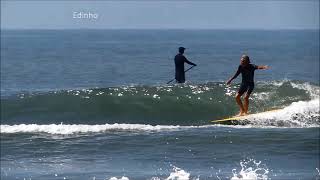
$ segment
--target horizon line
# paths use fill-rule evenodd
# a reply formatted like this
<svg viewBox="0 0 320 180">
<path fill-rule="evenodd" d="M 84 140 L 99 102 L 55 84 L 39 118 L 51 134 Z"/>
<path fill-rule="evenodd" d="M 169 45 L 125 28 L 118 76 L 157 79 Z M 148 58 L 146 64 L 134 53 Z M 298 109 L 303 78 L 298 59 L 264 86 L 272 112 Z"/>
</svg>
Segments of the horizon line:
<svg viewBox="0 0 320 180">
<path fill-rule="evenodd" d="M 0 30 L 267 30 L 265 31 L 272 30 L 320 30 L 320 26 L 319 28 L 0 28 Z"/>
</svg>

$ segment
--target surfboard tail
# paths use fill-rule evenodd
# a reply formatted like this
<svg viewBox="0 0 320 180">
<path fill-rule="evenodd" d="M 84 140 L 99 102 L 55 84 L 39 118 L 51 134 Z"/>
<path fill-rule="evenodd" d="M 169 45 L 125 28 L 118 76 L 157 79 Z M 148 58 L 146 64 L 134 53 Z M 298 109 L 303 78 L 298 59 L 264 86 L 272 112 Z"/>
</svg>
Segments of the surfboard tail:
<svg viewBox="0 0 320 180">
<path fill-rule="evenodd" d="M 217 124 L 234 125 L 244 125 L 249 123 L 251 121 L 247 120 L 249 119 L 256 116 L 257 115 L 261 115 L 266 113 L 275 112 L 280 110 L 282 109 L 274 109 L 272 110 L 271 110 L 263 112 L 253 114 L 249 114 L 244 116 L 235 116 L 222 119 L 216 120 L 211 121 L 211 123 Z"/>
</svg>

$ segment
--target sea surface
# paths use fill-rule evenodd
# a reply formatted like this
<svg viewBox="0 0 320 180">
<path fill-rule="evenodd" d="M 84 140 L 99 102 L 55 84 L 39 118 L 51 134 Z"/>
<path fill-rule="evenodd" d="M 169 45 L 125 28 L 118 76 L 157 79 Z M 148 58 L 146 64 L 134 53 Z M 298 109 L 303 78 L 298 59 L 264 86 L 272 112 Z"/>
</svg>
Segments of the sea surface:
<svg viewBox="0 0 320 180">
<path fill-rule="evenodd" d="M 320 119 L 319 106 L 320 102 L 319 71 L 319 30 L 274 30 L 270 31 L 258 30 L 1 30 L 1 180 L 212 180 L 254 180 L 258 179 L 269 180 L 320 180 Z M 241 75 L 228 87 L 225 82 L 237 69 L 242 54 L 248 54 L 253 64 L 270 66 L 270 70 L 256 70 L 255 75 L 255 89 L 250 98 L 250 112 L 254 113 L 276 109 L 280 110 L 250 117 L 245 125 L 226 125 L 214 124 L 210 121 L 232 116 L 239 112 L 234 98 L 241 81 Z M 174 78 L 174 64 L 173 60 L 179 46 L 187 47 L 185 57 L 198 65 L 186 73 L 186 84 L 166 83 Z"/>
</svg>

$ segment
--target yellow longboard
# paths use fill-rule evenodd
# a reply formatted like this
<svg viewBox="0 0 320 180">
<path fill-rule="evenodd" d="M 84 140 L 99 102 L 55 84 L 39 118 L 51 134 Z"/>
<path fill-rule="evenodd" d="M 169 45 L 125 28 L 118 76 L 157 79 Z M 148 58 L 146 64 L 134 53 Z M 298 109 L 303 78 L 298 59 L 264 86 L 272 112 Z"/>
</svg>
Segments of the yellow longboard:
<svg viewBox="0 0 320 180">
<path fill-rule="evenodd" d="M 266 114 L 271 112 L 275 112 L 280 110 L 282 109 L 275 109 L 271 110 L 263 112 L 253 114 L 249 114 L 244 116 L 235 116 L 227 118 L 217 120 L 213 120 L 210 122 L 217 124 L 235 125 L 241 125 L 248 124 L 248 119 L 253 118 L 258 115 L 261 115 Z"/>
</svg>

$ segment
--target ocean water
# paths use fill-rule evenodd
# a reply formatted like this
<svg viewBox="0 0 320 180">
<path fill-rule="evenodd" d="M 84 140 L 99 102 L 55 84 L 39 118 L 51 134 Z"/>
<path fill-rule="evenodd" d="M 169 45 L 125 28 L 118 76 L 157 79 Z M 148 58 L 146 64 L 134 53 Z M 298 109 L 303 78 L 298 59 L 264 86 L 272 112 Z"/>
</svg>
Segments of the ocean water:
<svg viewBox="0 0 320 180">
<path fill-rule="evenodd" d="M 1 38 L 1 180 L 26 179 L 119 180 L 148 180 L 263 179 L 320 179 L 320 133 L 319 106 L 320 102 L 319 71 L 319 30 L 287 30 L 275 31 L 241 30 L 2 30 Z M 257 70 L 255 74 L 256 85 L 250 100 L 250 112 L 254 113 L 274 109 L 282 110 L 262 115 L 252 116 L 245 125 L 224 125 L 214 124 L 209 121 L 235 115 L 238 111 L 234 98 L 237 91 L 241 77 L 234 81 L 231 86 L 226 86 L 224 82 L 235 73 L 240 57 L 244 53 L 248 53 L 253 64 L 270 66 L 270 70 Z M 173 59 L 179 46 L 186 46 L 186 58 L 199 65 L 186 73 L 187 84 L 165 84 L 174 77 Z"/>
</svg>

